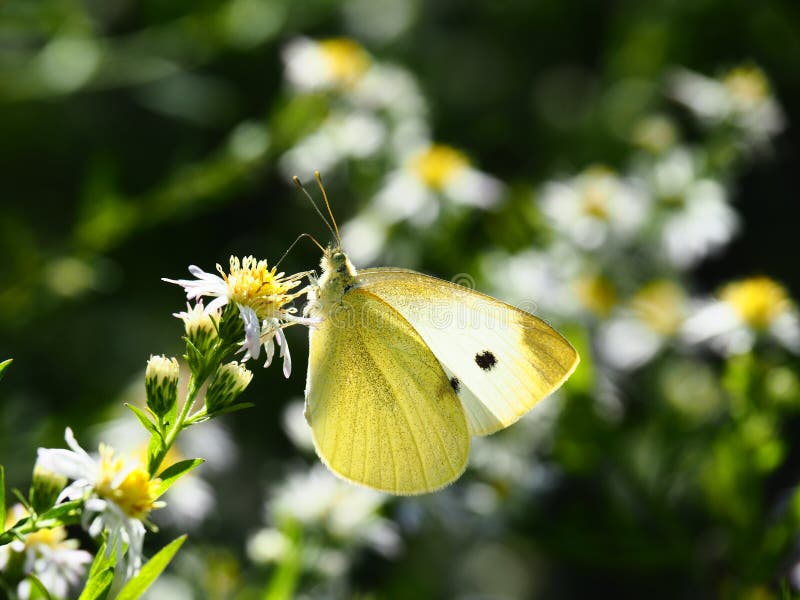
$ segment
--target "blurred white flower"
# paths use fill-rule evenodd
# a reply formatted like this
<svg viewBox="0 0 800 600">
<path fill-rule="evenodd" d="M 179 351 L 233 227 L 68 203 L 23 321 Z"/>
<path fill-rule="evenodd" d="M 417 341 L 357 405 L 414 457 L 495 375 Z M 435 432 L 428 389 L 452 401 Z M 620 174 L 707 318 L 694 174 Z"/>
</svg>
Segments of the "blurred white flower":
<svg viewBox="0 0 800 600">
<path fill-rule="evenodd" d="M 532 313 L 545 315 L 549 318 L 557 317 L 564 318 L 574 317 L 582 313 L 582 306 L 570 282 L 582 273 L 582 264 L 579 256 L 569 244 L 556 243 L 544 250 L 529 249 L 513 255 L 497 251 L 483 256 L 481 268 L 493 294 L 507 302 Z"/>
<path fill-rule="evenodd" d="M 89 552 L 79 549 L 79 541 L 75 539 L 67 539 L 67 530 L 63 527 L 41 529 L 0 547 L 0 573 L 4 570 L 14 554 L 24 554 L 23 573 L 35 575 L 54 598 L 67 598 L 69 588 L 73 588 L 80 582 L 93 558 Z M 9 527 L 21 519 L 28 516 L 27 510 L 20 504 L 15 504 L 7 513 L 5 526 Z M 31 582 L 26 579 L 19 584 L 17 591 L 20 597 L 25 600 L 31 596 Z"/>
<path fill-rule="evenodd" d="M 712 126 L 728 122 L 740 128 L 745 136 L 744 142 L 755 147 L 763 146 L 773 137 L 785 128 L 785 118 L 779 105 L 772 95 L 769 83 L 761 70 L 754 66 L 740 66 L 715 79 L 684 69 L 676 69 L 669 78 L 668 84 L 671 95 L 677 100 L 686 106 L 701 120 Z"/>
<path fill-rule="evenodd" d="M 608 243 L 625 242 L 636 234 L 644 223 L 648 214 L 649 204 L 647 197 L 636 183 L 620 177 L 612 171 L 603 167 L 592 167 L 567 180 L 549 182 L 545 185 L 540 200 L 541 210 L 556 230 L 569 238 L 578 246 L 587 250 L 595 250 Z"/>
<path fill-rule="evenodd" d="M 333 38 L 317 41 L 304 37 L 300 37 L 288 42 L 283 51 L 286 78 L 291 85 L 301 91 L 310 91 L 335 88 L 349 88 L 356 84 L 370 66 L 371 60 L 367 52 L 356 41 L 346 38 Z"/>
<path fill-rule="evenodd" d="M 718 181 L 700 175 L 696 157 L 685 147 L 678 147 L 655 162 L 646 175 L 660 210 L 660 230 L 661 244 L 669 261 L 678 268 L 689 268 L 727 244 L 738 229 L 739 220 L 737 214 L 729 204 L 725 189 Z"/>
<path fill-rule="evenodd" d="M 383 122 L 370 112 L 363 110 L 343 111 L 339 110 L 326 117 L 317 129 L 300 140 L 280 158 L 281 169 L 287 177 L 316 171 L 329 172 L 344 161 L 351 159 L 366 159 L 374 156 L 386 145 L 387 129 Z"/>
<path fill-rule="evenodd" d="M 536 453 L 550 443 L 553 427 L 560 411 L 560 403 L 557 397 L 551 396 L 541 401 L 512 427 L 491 436 L 473 438 L 470 451 L 469 466 L 485 481 L 504 490 L 527 493 L 532 491 L 547 489 L 553 481 L 553 472 L 537 460 Z M 495 500 L 489 490 L 480 486 L 476 487 L 468 486 L 465 500 L 469 508 L 477 512 L 492 507 Z"/>
<path fill-rule="evenodd" d="M 800 354 L 800 317 L 796 306 L 783 286 L 769 278 L 761 276 L 733 282 L 724 286 L 717 295 L 717 299 L 699 302 L 693 313 L 683 325 L 683 338 L 690 343 L 707 343 L 715 350 L 726 355 L 748 353 L 760 335 L 773 340 L 794 353 Z"/>
<path fill-rule="evenodd" d="M 499 202 L 503 189 L 502 184 L 496 179 L 472 167 L 466 155 L 449 146 L 441 144 L 427 144 L 415 149 L 402 160 L 402 166 L 387 175 L 381 188 L 375 195 L 371 206 L 342 227 L 342 242 L 351 254 L 351 258 L 361 264 L 371 263 L 378 257 L 383 248 L 389 228 L 397 222 L 407 220 L 417 227 L 428 227 L 435 221 L 444 207 L 465 206 L 487 210 Z"/>
<path fill-rule="evenodd" d="M 406 159 L 402 168 L 389 174 L 382 190 L 377 193 L 375 200 L 378 211 L 391 221 L 411 219 L 422 225 L 430 223 L 438 213 L 438 198 L 459 204 L 485 209 L 496 205 L 502 192 L 502 184 L 494 178 L 472 167 L 466 155 L 452 147 L 442 144 L 430 144 L 413 150 Z"/>
<path fill-rule="evenodd" d="M 333 565 L 325 565 L 324 556 L 337 556 L 337 572 L 341 572 L 349 563 L 345 550 L 351 551 L 361 546 L 368 546 L 387 556 L 392 556 L 400 550 L 401 540 L 392 522 L 378 514 L 389 497 L 373 490 L 354 486 L 337 478 L 321 465 L 317 464 L 308 471 L 293 473 L 276 488 L 267 502 L 267 518 L 272 525 L 254 535 L 248 544 L 248 551 L 251 559 L 257 562 L 274 562 L 282 560 L 292 548 L 292 543 L 280 529 L 284 525 L 293 523 L 301 525 L 305 530 L 322 534 L 328 541 L 315 549 L 305 543 L 302 551 L 311 553 L 304 560 L 315 570 L 327 572 Z"/>
<path fill-rule="evenodd" d="M 312 430 L 305 417 L 305 405 L 303 400 L 296 400 L 289 403 L 285 408 L 283 412 L 282 421 L 284 431 L 297 448 L 307 451 L 313 452 L 314 448 Z"/>
<path fill-rule="evenodd" d="M 650 361 L 679 331 L 688 310 L 688 300 L 679 284 L 669 280 L 657 280 L 643 286 L 623 307 L 616 310 L 611 318 L 601 323 L 596 340 L 596 345 L 599 355 L 605 363 L 614 368 L 622 370 L 634 369 Z"/>
<path fill-rule="evenodd" d="M 157 501 L 160 480 L 151 478 L 140 462 L 129 457 L 116 455 L 111 447 L 101 444 L 98 458 L 92 457 L 78 445 L 71 430 L 67 427 L 65 437 L 69 450 L 38 448 L 37 465 L 51 472 L 62 475 L 74 481 L 60 494 L 59 500 L 84 498 L 84 524 L 92 538 L 107 532 L 107 544 L 108 552 L 116 551 L 117 561 L 129 578 L 135 575 L 141 567 L 143 558 L 142 548 L 145 531 L 144 522 L 152 510 L 163 506 L 163 502 Z"/>
</svg>

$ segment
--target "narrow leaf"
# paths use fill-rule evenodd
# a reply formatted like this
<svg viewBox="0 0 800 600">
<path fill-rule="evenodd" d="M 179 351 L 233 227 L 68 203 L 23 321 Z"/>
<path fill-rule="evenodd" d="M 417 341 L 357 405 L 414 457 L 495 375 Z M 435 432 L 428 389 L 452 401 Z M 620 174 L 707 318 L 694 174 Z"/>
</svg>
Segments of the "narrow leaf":
<svg viewBox="0 0 800 600">
<path fill-rule="evenodd" d="M 13 359 L 8 359 L 0 363 L 0 380 L 2 379 L 7 369 L 11 364 L 13 361 Z"/>
<path fill-rule="evenodd" d="M 167 566 L 186 538 L 186 534 L 169 543 L 151 558 L 142 568 L 138 575 L 131 579 L 120 591 L 115 600 L 134 600 L 139 598 L 159 576 Z"/>
<path fill-rule="evenodd" d="M 161 484 L 158 490 L 156 497 L 160 497 L 164 493 L 181 477 L 189 472 L 204 462 L 204 459 L 197 458 L 195 459 L 189 459 L 177 462 L 164 470 L 158 476 L 161 480 Z"/>
<path fill-rule="evenodd" d="M 0 464 L 0 532 L 5 531 L 6 511 L 5 488 L 5 484 L 4 467 Z"/>
<path fill-rule="evenodd" d="M 80 509 L 83 503 L 83 498 L 59 504 L 39 516 L 38 519 L 40 521 L 48 519 L 53 519 L 66 520 L 67 517 L 73 516 L 77 516 Z M 64 523 L 68 525 L 72 523 Z"/>
<path fill-rule="evenodd" d="M 85 587 L 78 600 L 101 600 L 105 598 L 114 580 L 115 560 L 115 552 L 107 554 L 106 550 L 107 546 L 103 543 L 97 552 L 91 566 L 89 575 Z"/>
<path fill-rule="evenodd" d="M 45 600 L 53 600 L 46 588 L 43 584 L 36 576 L 32 574 L 28 574 L 27 578 L 31 583 L 32 587 L 37 589 L 37 590 Z"/>
<path fill-rule="evenodd" d="M 152 434 L 157 436 L 161 439 L 161 434 L 156 426 L 149 418 L 145 412 L 139 408 L 131 404 L 125 403 L 125 406 L 133 412 L 143 426 Z"/>
</svg>

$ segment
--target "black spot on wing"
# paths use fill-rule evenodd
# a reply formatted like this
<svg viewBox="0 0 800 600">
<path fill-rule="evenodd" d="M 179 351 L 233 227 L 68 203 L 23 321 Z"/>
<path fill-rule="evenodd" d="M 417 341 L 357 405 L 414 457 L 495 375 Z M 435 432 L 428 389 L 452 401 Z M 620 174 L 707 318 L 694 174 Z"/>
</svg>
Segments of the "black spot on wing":
<svg viewBox="0 0 800 600">
<path fill-rule="evenodd" d="M 475 362 L 482 370 L 487 371 L 491 370 L 497 363 L 497 359 L 491 351 L 486 350 L 482 352 L 475 355 Z"/>
<path fill-rule="evenodd" d="M 456 394 L 458 394 L 460 390 L 461 385 L 459 380 L 455 377 L 450 378 L 450 384 Z"/>
<path fill-rule="evenodd" d="M 346 293 L 355 287 L 354 284 L 348 284 L 344 286 L 343 293 Z"/>
</svg>

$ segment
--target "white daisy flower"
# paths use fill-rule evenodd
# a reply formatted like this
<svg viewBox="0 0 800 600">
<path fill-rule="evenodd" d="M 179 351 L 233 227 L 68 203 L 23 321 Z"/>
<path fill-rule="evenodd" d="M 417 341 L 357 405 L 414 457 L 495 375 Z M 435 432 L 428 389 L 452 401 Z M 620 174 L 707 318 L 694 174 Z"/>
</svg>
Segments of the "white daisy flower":
<svg viewBox="0 0 800 600">
<path fill-rule="evenodd" d="M 167 490 L 164 496 L 167 505 L 159 512 L 159 523 L 192 530 L 198 528 L 217 506 L 215 489 L 204 475 L 213 472 L 219 473 L 227 469 L 236 458 L 236 446 L 229 433 L 217 418 L 205 422 L 202 427 L 192 427 L 183 431 L 162 462 L 164 468 L 188 457 L 203 456 L 205 462 L 202 469 L 195 469 L 183 476 Z M 149 438 L 138 423 L 120 412 L 119 417 L 93 428 L 91 438 L 95 440 L 113 439 L 117 450 L 131 456 L 137 456 L 141 461 L 145 461 Z M 141 407 L 145 404 L 141 394 L 140 379 L 121 400 Z M 185 383 L 187 379 L 182 376 L 181 381 Z"/>
<path fill-rule="evenodd" d="M 144 523 L 152 509 L 161 508 L 164 503 L 156 501 L 160 480 L 151 478 L 140 462 L 117 456 L 111 447 L 101 444 L 98 458 L 92 457 L 78 445 L 71 430 L 66 428 L 65 439 L 70 449 L 38 449 L 37 465 L 74 481 L 59 495 L 59 500 L 84 498 L 84 525 L 93 538 L 107 531 L 108 552 L 115 550 L 117 558 L 128 578 L 132 577 L 141 568 L 143 557 L 142 548 L 145 531 Z"/>
<path fill-rule="evenodd" d="M 761 336 L 775 341 L 795 354 L 800 354 L 800 314 L 784 287 L 770 278 L 759 276 L 729 283 L 719 291 L 717 299 L 700 302 L 683 327 L 683 336 L 688 343 L 707 343 L 715 350 L 726 355 L 747 353 L 752 349 L 757 339 Z"/>
<path fill-rule="evenodd" d="M 283 51 L 286 78 L 295 89 L 302 91 L 311 91 L 327 89 L 347 89 L 355 85 L 370 67 L 371 61 L 368 53 L 356 41 L 346 38 L 333 38 L 317 41 L 304 37 L 299 37 L 288 43 Z"/>
<path fill-rule="evenodd" d="M 676 148 L 654 164 L 647 175 L 662 214 L 660 233 L 662 246 L 669 261 L 678 268 L 689 268 L 727 244 L 739 228 L 738 216 L 728 202 L 726 191 L 718 181 L 700 176 L 697 160 L 687 148 Z"/>
<path fill-rule="evenodd" d="M 405 159 L 403 168 L 388 175 L 386 182 L 375 198 L 376 209 L 391 221 L 410 219 L 422 225 L 430 223 L 439 214 L 439 198 L 458 204 L 485 209 L 496 205 L 502 192 L 502 184 L 494 178 L 472 167 L 466 155 L 452 147 L 442 144 L 429 144 L 412 151 Z"/>
<path fill-rule="evenodd" d="M 427 227 L 437 219 L 443 207 L 461 205 L 485 210 L 495 206 L 500 200 L 504 186 L 495 178 L 474 168 L 463 153 L 447 145 L 427 143 L 414 149 L 402 161 L 402 166 L 388 174 L 369 208 L 342 228 L 342 239 L 345 246 L 354 250 L 359 255 L 352 257 L 362 263 L 369 263 L 375 260 L 382 250 L 388 229 L 397 222 L 406 220 L 418 227 Z"/>
<path fill-rule="evenodd" d="M 679 331 L 688 310 L 688 301 L 681 287 L 671 280 L 657 280 L 642 287 L 622 308 L 618 308 L 611 318 L 601 323 L 596 340 L 596 344 L 599 356 L 611 367 L 621 370 L 635 369 L 649 362 Z"/>
<path fill-rule="evenodd" d="M 197 278 L 190 280 L 176 280 L 164 278 L 163 280 L 183 287 L 189 300 L 196 300 L 203 296 L 215 298 L 204 308 L 207 313 L 217 311 L 230 302 L 235 303 L 238 308 L 244 324 L 245 338 L 241 348 L 245 353 L 244 361 L 259 357 L 262 344 L 267 352 L 266 367 L 271 363 L 275 340 L 281 348 L 281 356 L 284 360 L 284 374 L 288 377 L 291 371 L 291 359 L 282 329 L 289 325 L 301 323 L 309 326 L 313 322 L 296 315 L 297 308 L 285 306 L 293 300 L 307 293 L 307 287 L 290 294 L 310 272 L 304 272 L 285 277 L 283 272 L 277 274 L 275 266 L 269 270 L 266 260 L 258 261 L 249 255 L 240 261 L 237 257 L 231 257 L 229 273 L 225 273 L 219 264 L 217 268 L 220 275 L 208 273 L 193 265 L 189 267 L 189 272 Z"/>
<path fill-rule="evenodd" d="M 769 83 L 762 71 L 754 66 L 742 66 L 733 69 L 716 80 L 685 69 L 675 69 L 669 81 L 670 94 L 678 101 L 685 105 L 700 119 L 710 125 L 716 125 L 726 122 L 731 123 L 740 128 L 744 134 L 746 143 L 755 147 L 762 147 L 785 128 L 785 118 L 779 105 L 772 95 Z"/>
<path fill-rule="evenodd" d="M 87 566 L 94 560 L 89 552 L 79 549 L 79 540 L 68 539 L 65 527 L 58 526 L 53 528 L 41 529 L 0 548 L 0 572 L 4 569 L 14 554 L 24 554 L 23 573 L 35 575 L 54 598 L 67 598 L 69 589 L 77 586 L 85 574 Z M 7 516 L 6 526 L 9 527 L 29 514 L 21 504 L 13 505 Z M 24 600 L 31 596 L 31 585 L 29 580 L 22 580 L 17 589 L 19 596 Z"/>
<path fill-rule="evenodd" d="M 572 178 L 545 184 L 540 201 L 541 210 L 555 229 L 564 234 L 578 246 L 586 250 L 595 250 L 609 242 L 623 242 L 631 238 L 643 225 L 648 213 L 649 201 L 638 185 L 629 180 L 621 178 L 612 171 L 603 167 L 592 167 Z"/>
</svg>

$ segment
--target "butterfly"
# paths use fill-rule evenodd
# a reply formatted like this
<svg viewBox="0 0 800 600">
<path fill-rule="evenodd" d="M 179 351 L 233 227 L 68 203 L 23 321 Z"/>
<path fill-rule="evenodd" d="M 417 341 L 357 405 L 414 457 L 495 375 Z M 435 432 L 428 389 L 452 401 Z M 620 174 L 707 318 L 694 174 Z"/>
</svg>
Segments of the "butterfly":
<svg viewBox="0 0 800 600">
<path fill-rule="evenodd" d="M 321 275 L 312 285 L 304 313 L 319 323 L 311 328 L 305 412 L 318 456 L 331 471 L 349 481 L 399 496 L 433 492 L 457 480 L 466 468 L 471 436 L 489 435 L 514 423 L 538 402 L 559 388 L 575 369 L 580 357 L 564 336 L 533 315 L 469 288 L 410 270 L 395 268 L 356 269 L 342 248 L 337 228 L 331 213 L 335 243 L 322 250 Z M 328 209 L 327 195 L 316 173 Z"/>
</svg>

